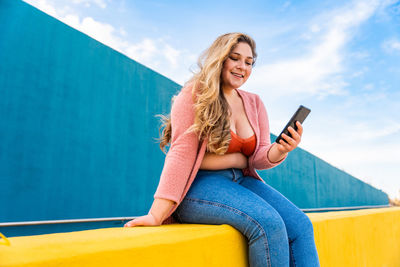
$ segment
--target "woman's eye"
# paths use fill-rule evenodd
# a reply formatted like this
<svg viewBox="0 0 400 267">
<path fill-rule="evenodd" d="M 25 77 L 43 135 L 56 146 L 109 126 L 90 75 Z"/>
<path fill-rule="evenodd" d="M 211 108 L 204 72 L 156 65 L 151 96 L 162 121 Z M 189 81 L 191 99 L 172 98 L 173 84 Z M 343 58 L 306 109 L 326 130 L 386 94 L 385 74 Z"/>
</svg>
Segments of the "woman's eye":
<svg viewBox="0 0 400 267">
<path fill-rule="evenodd" d="M 246 65 L 252 65 L 252 62 L 246 62 Z"/>
<path fill-rule="evenodd" d="M 234 61 L 237 61 L 239 59 L 231 56 L 229 58 Z"/>
</svg>

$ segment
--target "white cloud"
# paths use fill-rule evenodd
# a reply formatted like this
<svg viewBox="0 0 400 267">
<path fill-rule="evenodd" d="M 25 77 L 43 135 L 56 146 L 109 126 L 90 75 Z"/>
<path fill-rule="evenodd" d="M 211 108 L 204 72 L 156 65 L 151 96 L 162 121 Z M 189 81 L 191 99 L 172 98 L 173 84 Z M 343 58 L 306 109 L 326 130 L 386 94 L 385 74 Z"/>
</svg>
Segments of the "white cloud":
<svg viewBox="0 0 400 267">
<path fill-rule="evenodd" d="M 321 29 L 319 25 L 315 24 L 314 24 L 312 25 L 311 25 L 310 29 L 312 33 L 316 33 L 320 32 Z"/>
<path fill-rule="evenodd" d="M 385 51 L 389 53 L 396 52 L 400 52 L 400 41 L 398 39 L 394 38 L 387 40 L 382 43 L 382 47 L 384 50 Z"/>
<path fill-rule="evenodd" d="M 367 59 L 370 57 L 369 53 L 366 51 L 354 51 L 349 53 L 349 58 L 353 58 L 358 60 Z"/>
<path fill-rule="evenodd" d="M 374 89 L 375 88 L 374 84 L 370 83 L 365 85 L 364 84 L 363 90 L 370 91 Z"/>
<path fill-rule="evenodd" d="M 169 45 L 167 44 L 165 44 L 163 54 L 164 52 L 165 56 L 170 64 L 175 68 L 177 66 L 178 62 L 178 58 L 181 53 L 179 50 L 175 49 Z"/>
<path fill-rule="evenodd" d="M 347 82 L 343 79 L 341 75 L 345 70 L 345 65 L 346 53 L 345 46 L 351 39 L 355 28 L 372 16 L 379 5 L 379 1 L 370 1 L 366 3 L 359 1 L 353 3 L 345 8 L 341 8 L 319 17 L 317 22 L 313 22 L 310 28 L 314 41 L 305 53 L 294 58 L 282 59 L 274 63 L 257 66 L 246 88 L 271 88 L 273 92 L 267 96 L 277 98 L 287 95 L 300 94 L 326 96 L 327 95 L 340 95 L 346 93 Z M 303 36 L 310 36 L 307 32 Z"/>
<path fill-rule="evenodd" d="M 127 34 L 128 33 L 124 30 L 126 29 L 124 29 L 121 27 L 120 26 L 119 33 L 121 36 L 126 36 Z"/>
<path fill-rule="evenodd" d="M 185 50 L 179 50 L 173 47 L 162 38 L 155 39 L 145 38 L 141 42 L 127 46 L 123 51 L 126 55 L 155 70 L 175 81 L 181 84 L 188 80 L 191 74 L 189 70 L 190 66 L 187 59 L 195 57 Z"/>
<path fill-rule="evenodd" d="M 157 48 L 155 42 L 152 40 L 147 38 L 143 40 L 142 41 L 142 42 L 132 45 L 129 46 L 126 50 L 126 54 L 130 57 L 144 63 L 151 63 L 151 60 L 155 57 L 157 52 Z"/>
<path fill-rule="evenodd" d="M 351 73 L 350 73 L 349 77 L 354 78 L 361 77 L 365 75 L 369 70 L 369 68 L 365 66 L 360 69 L 355 70 Z"/>
<path fill-rule="evenodd" d="M 105 9 L 107 6 L 106 2 L 103 0 L 73 0 L 72 2 L 75 4 L 83 4 L 87 7 L 91 7 L 92 4 L 94 4 L 98 6 L 103 9 Z"/>
<path fill-rule="evenodd" d="M 26 2 L 34 6 L 40 10 L 54 17 L 57 17 L 58 15 L 58 14 L 54 6 L 47 2 L 49 1 L 45 0 L 23 0 Z"/>
<path fill-rule="evenodd" d="M 110 24 L 98 21 L 91 17 L 80 18 L 78 14 L 69 6 L 59 7 L 55 8 L 48 0 L 27 0 L 27 2 L 42 10 L 42 11 L 51 15 L 68 25 L 80 31 L 110 47 L 147 66 L 155 70 L 179 83 L 183 84 L 190 76 L 189 66 L 186 62 L 186 58 L 193 58 L 193 55 L 186 51 L 182 51 L 173 47 L 162 38 L 155 39 L 145 38 L 141 41 L 137 43 L 133 43 L 126 41 L 127 37 L 127 32 L 121 27 L 117 30 Z M 102 8 L 106 8 L 106 2 L 101 0 L 74 0 L 73 3 L 89 5 L 94 3 Z"/>
<path fill-rule="evenodd" d="M 390 123 L 383 123 L 380 129 L 376 129 L 373 124 L 372 126 L 370 121 L 368 122 L 359 122 L 346 128 L 352 131 L 346 131 L 345 137 L 351 140 L 357 140 L 360 142 L 368 142 L 379 141 L 380 138 L 384 138 L 394 134 L 399 133 L 400 135 L 400 123 L 393 121 L 388 122 Z M 393 157 L 394 160 L 397 157 Z"/>
<path fill-rule="evenodd" d="M 90 17 L 85 17 L 84 19 L 80 20 L 79 16 L 75 14 L 68 14 L 62 17 L 58 17 L 59 20 L 72 27 L 107 45 L 120 52 L 124 52 L 125 48 L 129 46 L 128 42 L 123 40 L 119 35 L 120 29 L 118 33 L 113 26 L 109 24 L 97 21 Z"/>
</svg>

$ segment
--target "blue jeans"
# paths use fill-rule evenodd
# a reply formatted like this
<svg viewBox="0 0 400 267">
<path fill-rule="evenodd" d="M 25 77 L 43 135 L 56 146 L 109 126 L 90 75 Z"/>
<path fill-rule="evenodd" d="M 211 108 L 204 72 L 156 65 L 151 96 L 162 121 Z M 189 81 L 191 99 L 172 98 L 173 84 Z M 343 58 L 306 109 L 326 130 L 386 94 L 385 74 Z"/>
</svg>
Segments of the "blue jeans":
<svg viewBox="0 0 400 267">
<path fill-rule="evenodd" d="M 182 223 L 215 224 L 229 224 L 239 231 L 247 238 L 249 247 L 249 263 L 251 267 L 261 266 L 265 267 L 270 266 L 278 267 L 287 266 L 304 266 L 311 267 L 320 265 L 314 239 L 313 225 L 305 214 L 285 197 L 270 186 L 255 178 L 243 175 L 241 169 L 226 169 L 214 171 L 199 170 L 197 175 L 187 194 L 173 215 L 176 220 Z"/>
</svg>

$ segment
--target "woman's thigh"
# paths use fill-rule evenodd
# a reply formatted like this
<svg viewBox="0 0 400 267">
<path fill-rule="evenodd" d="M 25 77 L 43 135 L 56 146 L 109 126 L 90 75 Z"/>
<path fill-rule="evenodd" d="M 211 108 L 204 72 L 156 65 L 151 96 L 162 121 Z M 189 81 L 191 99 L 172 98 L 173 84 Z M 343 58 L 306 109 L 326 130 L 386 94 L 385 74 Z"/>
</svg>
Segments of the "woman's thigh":
<svg viewBox="0 0 400 267">
<path fill-rule="evenodd" d="M 275 209 L 279 213 L 283 220 L 285 224 L 288 235 L 289 241 L 293 240 L 300 234 L 308 231 L 313 232 L 312 224 L 309 218 L 295 205 L 283 195 L 271 186 L 251 177 L 246 176 L 240 178 L 238 182 L 243 186 L 254 193 Z"/>
<path fill-rule="evenodd" d="M 272 206 L 266 202 L 259 196 L 226 176 L 209 174 L 199 176 L 195 179 L 183 201 L 180 204 L 175 213 L 178 220 L 184 223 L 217 224 L 229 224 L 244 234 L 250 240 L 254 237 L 258 236 L 262 231 L 268 231 L 270 235 L 276 235 L 287 239 L 287 235 L 284 223 L 278 212 Z"/>
</svg>

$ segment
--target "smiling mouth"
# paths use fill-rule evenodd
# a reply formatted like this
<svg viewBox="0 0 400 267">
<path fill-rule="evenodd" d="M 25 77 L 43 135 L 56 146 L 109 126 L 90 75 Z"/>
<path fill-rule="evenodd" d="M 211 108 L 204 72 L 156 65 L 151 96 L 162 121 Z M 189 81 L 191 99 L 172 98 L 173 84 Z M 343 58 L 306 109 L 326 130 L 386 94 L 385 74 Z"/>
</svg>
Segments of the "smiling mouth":
<svg viewBox="0 0 400 267">
<path fill-rule="evenodd" d="M 231 74 L 239 78 L 244 78 L 244 75 L 232 72 L 231 73 Z"/>
</svg>

